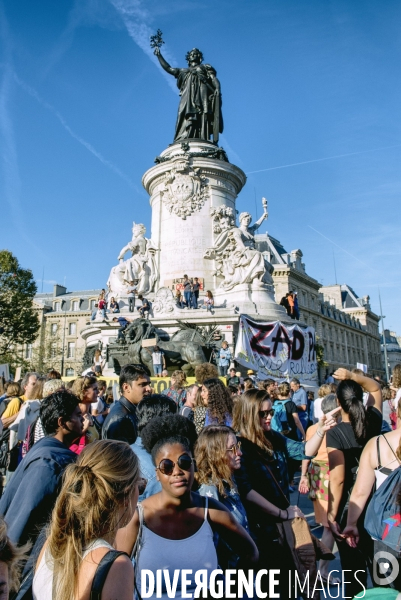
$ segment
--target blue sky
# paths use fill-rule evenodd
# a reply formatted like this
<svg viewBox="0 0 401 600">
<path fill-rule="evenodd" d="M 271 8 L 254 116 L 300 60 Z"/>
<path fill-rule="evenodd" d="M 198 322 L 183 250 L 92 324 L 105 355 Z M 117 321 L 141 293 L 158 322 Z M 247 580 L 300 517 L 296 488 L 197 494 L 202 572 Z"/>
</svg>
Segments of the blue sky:
<svg viewBox="0 0 401 600">
<path fill-rule="evenodd" d="M 400 98 L 401 5 L 398 1 L 201 0 L 0 0 L 0 201 L 2 220 L 0 247 L 14 251 L 23 266 L 32 269 L 41 291 L 44 268 L 44 291 L 50 291 L 54 282 L 65 283 L 69 290 L 103 287 L 121 248 L 130 238 L 132 220 L 150 225 L 149 199 L 140 182 L 143 174 L 173 138 L 178 98 L 175 83 L 157 64 L 149 46 L 149 35 L 161 28 L 166 44 L 161 50 L 173 66 L 185 66 L 185 53 L 196 45 L 216 69 L 222 86 L 225 129 L 221 142 L 231 161 L 248 173 L 248 181 L 237 202 L 237 209 L 260 213 L 262 195 L 269 199 L 269 221 L 261 227 L 280 240 L 288 251 L 301 247 L 308 273 L 326 285 L 334 283 L 333 253 L 339 282 L 350 284 L 360 296 L 370 294 L 373 311 L 378 312 L 378 291 L 380 287 L 387 326 L 401 333 L 400 288 L 401 105 Z"/>
</svg>

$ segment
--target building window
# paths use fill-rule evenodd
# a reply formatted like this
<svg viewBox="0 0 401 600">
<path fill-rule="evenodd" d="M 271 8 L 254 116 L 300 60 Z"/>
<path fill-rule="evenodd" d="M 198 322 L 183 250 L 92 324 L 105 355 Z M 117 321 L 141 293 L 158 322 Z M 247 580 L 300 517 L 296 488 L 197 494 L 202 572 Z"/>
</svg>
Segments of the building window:
<svg viewBox="0 0 401 600">
<path fill-rule="evenodd" d="M 93 311 L 95 308 L 96 300 L 91 300 L 90 303 L 90 309 Z"/>
<path fill-rule="evenodd" d="M 79 311 L 79 301 L 76 300 L 72 302 L 72 310 L 76 312 L 77 311 Z"/>
<path fill-rule="evenodd" d="M 76 323 L 69 323 L 69 327 L 68 329 L 69 335 L 76 335 Z"/>
<path fill-rule="evenodd" d="M 66 371 L 66 376 L 74 376 L 75 372 L 74 374 L 74 369 L 72 368 L 67 368 Z"/>
<path fill-rule="evenodd" d="M 31 359 L 32 357 L 32 344 L 28 344 L 26 345 L 25 354 L 25 358 L 27 359 Z"/>
<path fill-rule="evenodd" d="M 74 358 L 75 356 L 75 342 L 68 342 L 67 351 L 67 358 Z"/>
<path fill-rule="evenodd" d="M 54 336 L 55 336 L 57 332 L 58 326 L 56 323 L 52 323 L 54 324 L 51 324 L 51 335 Z"/>
<path fill-rule="evenodd" d="M 59 312 L 61 307 L 61 303 L 59 302 L 55 302 L 54 306 L 54 310 L 57 312 Z"/>
<path fill-rule="evenodd" d="M 56 349 L 53 345 L 50 349 L 50 358 L 55 358 L 56 356 Z"/>
</svg>

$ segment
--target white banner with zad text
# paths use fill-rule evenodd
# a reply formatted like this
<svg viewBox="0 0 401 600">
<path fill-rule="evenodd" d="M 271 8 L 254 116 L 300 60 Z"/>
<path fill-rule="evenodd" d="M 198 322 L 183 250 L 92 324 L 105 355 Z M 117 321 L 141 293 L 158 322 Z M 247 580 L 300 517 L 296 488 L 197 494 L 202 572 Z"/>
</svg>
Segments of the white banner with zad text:
<svg viewBox="0 0 401 600">
<path fill-rule="evenodd" d="M 301 382 L 315 382 L 317 378 L 317 361 L 315 343 L 315 330 L 311 327 L 302 328 L 298 325 L 288 326 L 278 321 L 269 323 L 257 322 L 245 316 L 241 316 L 239 327 L 239 332 L 235 352 L 235 360 L 244 367 L 256 371 L 260 379 L 272 378 L 280 380 L 295 377 L 299 378 Z"/>
</svg>

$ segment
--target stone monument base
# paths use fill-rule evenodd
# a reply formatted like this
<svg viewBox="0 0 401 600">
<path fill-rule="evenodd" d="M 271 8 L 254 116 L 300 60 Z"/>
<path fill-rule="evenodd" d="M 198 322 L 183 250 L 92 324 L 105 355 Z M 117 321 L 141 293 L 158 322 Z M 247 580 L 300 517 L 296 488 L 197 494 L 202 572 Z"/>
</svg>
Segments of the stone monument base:
<svg viewBox="0 0 401 600">
<path fill-rule="evenodd" d="M 273 294 L 272 287 L 267 284 L 262 284 L 258 285 L 252 284 L 240 284 L 233 289 L 228 291 L 221 288 L 217 289 L 214 296 L 215 301 L 215 305 L 223 305 L 229 308 L 234 308 L 237 314 L 246 314 L 265 318 L 266 320 L 273 321 L 279 320 L 284 321 L 288 321 L 288 316 L 284 308 L 275 302 Z"/>
</svg>

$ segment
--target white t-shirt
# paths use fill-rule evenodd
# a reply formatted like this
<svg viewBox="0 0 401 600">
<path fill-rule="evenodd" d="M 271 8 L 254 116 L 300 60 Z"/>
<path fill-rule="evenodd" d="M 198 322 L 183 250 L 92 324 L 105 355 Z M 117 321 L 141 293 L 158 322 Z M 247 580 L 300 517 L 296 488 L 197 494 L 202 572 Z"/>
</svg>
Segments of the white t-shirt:
<svg viewBox="0 0 401 600">
<path fill-rule="evenodd" d="M 317 423 L 323 415 L 323 412 L 321 408 L 321 405 L 324 398 L 319 397 L 314 400 L 313 413 L 313 417 L 314 423 Z"/>
<path fill-rule="evenodd" d="M 163 352 L 153 352 L 152 355 L 152 360 L 154 365 L 162 365 L 163 362 L 163 358 L 162 358 L 164 354 Z"/>
<path fill-rule="evenodd" d="M 91 403 L 91 414 L 93 415 L 94 410 L 98 412 L 103 412 L 105 405 L 100 397 L 99 396 L 97 402 L 93 403 Z M 101 425 L 104 421 L 105 417 L 102 415 L 97 415 L 96 418 L 97 422 Z"/>
<path fill-rule="evenodd" d="M 100 397 L 98 397 L 97 401 L 93 403 L 91 403 L 91 414 L 93 414 L 93 411 L 102 412 L 103 408 L 103 403 Z"/>
</svg>

